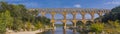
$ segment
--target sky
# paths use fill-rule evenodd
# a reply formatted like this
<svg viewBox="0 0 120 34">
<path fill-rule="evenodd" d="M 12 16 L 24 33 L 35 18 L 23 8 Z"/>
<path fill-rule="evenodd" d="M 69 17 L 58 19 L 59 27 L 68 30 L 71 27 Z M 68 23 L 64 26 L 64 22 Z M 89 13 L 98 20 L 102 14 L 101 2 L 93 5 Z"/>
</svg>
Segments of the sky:
<svg viewBox="0 0 120 34">
<path fill-rule="evenodd" d="M 91 8 L 104 9 L 111 9 L 115 7 L 120 5 L 120 0 L 0 0 L 0 1 L 4 1 L 10 4 L 22 4 L 26 6 L 26 8 Z M 57 14 L 57 16 L 55 16 L 56 19 L 60 19 L 64 17 L 60 17 L 63 15 Z M 91 18 L 89 14 L 87 14 L 84 16 L 88 19 L 90 19 Z M 81 16 L 81 15 L 78 14 L 76 18 L 79 19 L 83 18 Z M 68 19 L 73 17 L 70 17 L 73 15 L 69 14 L 67 16 Z M 50 14 L 46 14 L 47 17 L 50 18 L 51 18 Z M 98 17 L 97 13 L 96 15 L 95 13 L 95 18 Z M 59 17 L 60 18 L 58 18 L 58 17 Z"/>
<path fill-rule="evenodd" d="M 115 7 L 120 5 L 120 0 L 3 0 L 6 2 L 13 4 L 22 4 L 26 6 L 28 8 L 102 8 L 111 9 Z"/>
</svg>

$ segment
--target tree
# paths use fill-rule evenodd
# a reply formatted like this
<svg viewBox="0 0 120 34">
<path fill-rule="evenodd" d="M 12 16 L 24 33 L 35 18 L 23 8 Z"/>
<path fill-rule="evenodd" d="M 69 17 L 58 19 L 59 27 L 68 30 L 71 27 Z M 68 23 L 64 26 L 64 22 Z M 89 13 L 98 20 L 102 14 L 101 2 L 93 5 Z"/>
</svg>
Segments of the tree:
<svg viewBox="0 0 120 34">
<path fill-rule="evenodd" d="M 110 11 L 116 13 L 120 13 L 120 6 L 118 6 L 114 8 Z"/>
<path fill-rule="evenodd" d="M 35 17 L 38 16 L 39 13 L 38 10 L 34 9 L 31 9 L 27 11 L 29 14 L 35 16 Z"/>
<path fill-rule="evenodd" d="M 13 25 L 13 19 L 10 14 L 10 11 L 7 11 L 4 13 L 5 15 L 4 14 L 5 18 L 4 16 L 5 20 L 7 26 L 6 27 L 10 29 L 11 29 L 11 28 Z"/>
<path fill-rule="evenodd" d="M 10 13 L 7 9 L 4 13 L 1 13 L 0 18 L 0 26 L 1 24 L 0 29 L 1 29 L 0 32 L 2 30 L 4 33 L 6 30 L 6 28 L 12 29 L 11 28 L 13 25 L 13 19 L 10 15 Z"/>
<path fill-rule="evenodd" d="M 119 20 L 120 20 L 119 16 L 120 18 L 120 6 L 119 6 L 114 8 L 110 11 L 112 12 L 108 12 L 110 13 L 103 15 L 105 16 L 100 17 L 97 19 L 95 20 L 97 20 L 101 19 L 103 23 L 104 21 L 104 23 L 108 22 L 108 20 L 114 21 Z"/>
<path fill-rule="evenodd" d="M 35 29 L 39 29 L 43 27 L 43 24 L 41 22 L 37 22 L 39 23 L 35 24 Z"/>
<path fill-rule="evenodd" d="M 94 23 L 92 25 L 91 23 L 90 29 L 94 32 L 98 32 L 96 33 L 102 32 L 102 31 L 104 28 L 104 24 L 102 23 Z"/>
<path fill-rule="evenodd" d="M 8 28 L 15 31 L 15 30 L 18 31 L 21 29 L 25 29 L 25 25 L 27 24 L 29 26 L 29 25 L 36 26 L 36 24 L 39 29 L 39 25 L 41 27 L 42 26 L 51 24 L 50 23 L 50 19 L 49 19 L 45 17 L 43 17 L 37 16 L 39 12 L 37 10 L 29 12 L 30 11 L 26 9 L 24 5 L 18 4 L 19 5 L 9 4 L 5 2 L 0 2 L 0 32 L 3 31 L 1 32 L 7 31 L 4 29 Z M 27 28 L 29 29 L 30 27 Z M 35 16 L 34 17 L 34 15 L 35 15 Z M 29 21 L 29 22 L 28 23 L 28 21 Z M 42 25 L 41 26 L 41 24 L 42 24 Z"/>
<path fill-rule="evenodd" d="M 0 2 L 1 6 L 0 4 L 0 13 L 5 11 L 8 10 L 8 4 L 5 2 Z"/>
<path fill-rule="evenodd" d="M 6 33 L 6 24 L 4 18 L 4 13 L 0 13 L 0 34 L 4 34 L 5 31 Z"/>
<path fill-rule="evenodd" d="M 49 19 L 45 17 L 37 16 L 39 17 L 34 18 L 37 20 L 35 21 L 40 21 L 41 23 L 45 25 L 49 25 L 50 23 L 50 19 Z"/>
<path fill-rule="evenodd" d="M 84 23 L 81 21 L 79 21 L 75 24 L 78 26 L 82 26 Z"/>
<path fill-rule="evenodd" d="M 94 22 L 90 21 L 87 21 L 86 24 L 86 26 L 88 26 L 92 24 Z"/>
<path fill-rule="evenodd" d="M 18 19 L 15 19 L 14 17 L 13 25 L 11 30 L 18 31 L 22 29 L 25 29 L 25 24 L 22 20 Z"/>
</svg>

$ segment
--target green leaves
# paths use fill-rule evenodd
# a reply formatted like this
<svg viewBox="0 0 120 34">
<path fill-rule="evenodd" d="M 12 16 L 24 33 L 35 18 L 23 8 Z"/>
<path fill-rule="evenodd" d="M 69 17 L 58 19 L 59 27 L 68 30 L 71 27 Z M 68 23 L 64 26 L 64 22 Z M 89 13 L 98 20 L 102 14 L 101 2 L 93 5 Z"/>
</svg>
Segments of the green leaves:
<svg viewBox="0 0 120 34">
<path fill-rule="evenodd" d="M 4 16 L 6 24 L 7 26 L 5 27 L 11 28 L 13 25 L 13 17 L 11 17 L 10 12 L 11 11 L 6 10 L 5 14 L 4 12 L 5 16 L 4 14 L 5 18 Z"/>
<path fill-rule="evenodd" d="M 118 7 L 113 8 L 111 12 L 114 13 L 120 13 L 120 6 L 116 6 Z"/>
<path fill-rule="evenodd" d="M 104 28 L 104 24 L 100 23 L 95 23 L 91 25 L 90 28 L 93 32 L 102 32 L 102 31 Z"/>
<path fill-rule="evenodd" d="M 24 5 L 18 4 L 20 5 L 9 4 L 5 2 L 0 2 L 1 6 L 0 4 L 0 34 L 1 34 L 2 31 L 4 33 L 6 30 L 6 28 L 16 31 L 20 31 L 22 28 L 23 30 L 28 29 L 28 30 L 31 29 L 33 27 L 35 27 L 37 29 L 45 27 L 46 24 L 48 26 L 50 23 L 50 19 L 49 19 L 45 17 L 39 17 L 41 16 L 37 17 L 37 16 L 39 12 L 37 10 L 33 11 L 28 12 L 30 11 L 26 9 Z M 35 15 L 35 16 L 34 17 L 34 15 Z M 25 28 L 25 26 L 26 26 L 26 27 Z"/>
<path fill-rule="evenodd" d="M 101 21 L 107 23 L 109 19 L 110 20 L 112 21 L 119 20 L 120 20 L 119 16 L 120 18 L 120 6 L 117 7 L 113 8 L 110 13 L 105 14 L 104 16 L 100 17 L 97 19 L 95 20 L 100 20 L 98 19 L 103 20 Z"/>
<path fill-rule="evenodd" d="M 5 32 L 7 27 L 10 28 L 11 28 L 13 24 L 13 20 L 11 16 L 10 17 L 10 12 L 6 10 L 5 13 L 1 13 L 0 16 L 0 31 L 4 33 Z"/>
</svg>

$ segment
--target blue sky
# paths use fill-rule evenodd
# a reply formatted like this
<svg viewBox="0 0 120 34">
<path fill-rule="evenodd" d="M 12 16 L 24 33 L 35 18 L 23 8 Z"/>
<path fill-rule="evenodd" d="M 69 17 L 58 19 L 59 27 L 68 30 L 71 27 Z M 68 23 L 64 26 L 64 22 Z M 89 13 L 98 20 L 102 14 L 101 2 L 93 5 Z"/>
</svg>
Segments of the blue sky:
<svg viewBox="0 0 120 34">
<path fill-rule="evenodd" d="M 120 5 L 120 0 L 5 0 L 6 2 L 14 4 L 23 4 L 28 8 L 104 8 L 111 9 L 116 6 Z"/>
<path fill-rule="evenodd" d="M 12 4 L 22 4 L 26 6 L 26 8 L 92 8 L 105 9 L 111 9 L 115 7 L 120 5 L 120 0 L 4 0 L 4 1 L 9 3 Z M 57 19 L 60 19 L 64 17 L 60 17 L 63 15 L 57 14 L 58 15 L 54 17 Z M 84 16 L 88 19 L 90 19 L 91 18 L 89 14 L 87 14 Z M 69 14 L 67 16 L 68 19 L 73 18 L 71 16 L 73 15 Z M 78 19 L 82 18 L 80 14 L 78 14 L 77 16 L 77 20 Z M 50 18 L 51 18 L 50 14 L 46 14 L 47 17 Z M 95 18 L 98 17 L 97 13 L 96 15 L 95 13 Z M 3 0 L 0 0 L 1 1 Z M 60 18 L 58 18 L 58 17 L 59 17 Z"/>
</svg>

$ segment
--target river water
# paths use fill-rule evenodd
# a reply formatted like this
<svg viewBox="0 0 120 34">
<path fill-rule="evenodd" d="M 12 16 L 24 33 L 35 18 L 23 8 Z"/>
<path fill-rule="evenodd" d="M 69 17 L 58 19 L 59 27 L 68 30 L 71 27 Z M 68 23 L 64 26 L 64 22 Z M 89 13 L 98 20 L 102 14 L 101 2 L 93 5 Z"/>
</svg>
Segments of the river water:
<svg viewBox="0 0 120 34">
<path fill-rule="evenodd" d="M 49 31 L 47 31 L 39 34 L 81 34 L 79 33 L 74 29 L 74 30 L 67 29 L 63 29 L 63 27 L 55 27 L 57 28 Z"/>
</svg>

